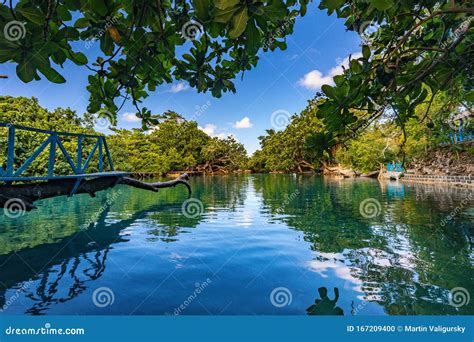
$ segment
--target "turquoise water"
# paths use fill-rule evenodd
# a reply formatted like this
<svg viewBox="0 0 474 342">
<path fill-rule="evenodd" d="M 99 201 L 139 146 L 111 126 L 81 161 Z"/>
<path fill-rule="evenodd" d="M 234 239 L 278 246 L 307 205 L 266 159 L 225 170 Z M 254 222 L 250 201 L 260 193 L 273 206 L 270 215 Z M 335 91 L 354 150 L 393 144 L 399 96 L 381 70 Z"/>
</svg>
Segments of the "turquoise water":
<svg viewBox="0 0 474 342">
<path fill-rule="evenodd" d="M 335 180 L 309 175 L 240 175 L 233 176 L 197 177 L 191 180 L 194 200 L 182 208 L 187 195 L 184 187 L 162 190 L 158 194 L 123 186 L 99 193 L 93 198 L 83 195 L 50 199 L 38 202 L 38 209 L 13 219 L 0 212 L 0 306 L 5 314 L 227 315 L 232 314 L 250 315 L 269 314 L 419 315 L 474 314 L 474 226 L 473 191 L 398 183 L 380 183 L 374 180 Z"/>
</svg>

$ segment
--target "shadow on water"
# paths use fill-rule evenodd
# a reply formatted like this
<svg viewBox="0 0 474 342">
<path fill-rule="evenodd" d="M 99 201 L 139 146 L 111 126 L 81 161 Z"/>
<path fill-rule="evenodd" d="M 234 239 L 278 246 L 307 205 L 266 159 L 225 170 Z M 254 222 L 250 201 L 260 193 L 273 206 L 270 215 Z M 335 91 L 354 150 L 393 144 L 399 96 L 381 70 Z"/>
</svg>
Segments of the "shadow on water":
<svg viewBox="0 0 474 342">
<path fill-rule="evenodd" d="M 0 216 L 0 307 L 8 304 L 10 297 L 6 299 L 6 290 L 20 290 L 33 304 L 24 310 L 28 314 L 46 314 L 48 309 L 76 298 L 106 273 L 109 254 L 116 246 L 129 242 L 135 226 L 145 229 L 146 240 L 151 242 L 174 243 L 204 222 L 222 215 L 232 223 L 235 218 L 231 215 L 251 202 L 259 208 L 260 218 L 269 227 L 278 223 L 301 233 L 308 247 L 295 241 L 293 248 L 310 248 L 312 257 L 306 268 L 314 272 L 326 272 L 329 266 L 343 273 L 344 287 L 335 287 L 331 282 L 320 284 L 319 297 L 306 311 L 310 315 L 340 315 L 344 313 L 338 302 L 345 299 L 344 291 L 353 291 L 366 303 L 373 303 L 382 307 L 385 313 L 393 315 L 420 314 L 470 314 L 474 312 L 473 303 L 457 308 L 447 304 L 450 289 L 462 287 L 474 294 L 473 252 L 474 220 L 471 192 L 452 188 L 396 183 L 381 183 L 371 180 L 336 180 L 314 176 L 280 175 L 241 175 L 237 176 L 203 177 L 193 179 L 193 196 L 203 202 L 204 211 L 193 217 L 183 214 L 181 206 L 187 195 L 177 189 L 162 191 L 158 195 L 123 187 L 100 193 L 95 200 L 84 195 L 46 200 L 35 211 L 13 221 Z M 361 203 L 372 198 L 375 212 L 362 210 Z M 248 241 L 251 242 L 253 230 L 248 230 Z M 334 296 L 328 293 L 327 287 L 334 288 Z M 266 242 L 271 249 L 271 236 Z"/>
<path fill-rule="evenodd" d="M 339 298 L 339 290 L 336 286 L 334 289 L 334 299 L 331 300 L 328 296 L 328 291 L 326 287 L 320 287 L 318 291 L 320 298 L 315 300 L 315 303 L 306 309 L 308 315 L 345 315 L 342 309 L 336 305 Z"/>
</svg>

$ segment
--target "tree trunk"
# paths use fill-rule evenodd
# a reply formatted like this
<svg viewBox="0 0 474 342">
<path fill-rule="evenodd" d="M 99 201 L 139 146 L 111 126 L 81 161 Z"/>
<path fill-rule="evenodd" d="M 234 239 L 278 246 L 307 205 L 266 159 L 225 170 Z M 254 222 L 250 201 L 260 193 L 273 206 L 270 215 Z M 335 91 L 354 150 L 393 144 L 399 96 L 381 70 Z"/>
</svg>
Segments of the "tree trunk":
<svg viewBox="0 0 474 342">
<path fill-rule="evenodd" d="M 69 196 L 73 190 L 76 180 L 72 179 L 66 179 L 62 180 L 56 180 L 44 182 L 14 185 L 0 185 L 0 208 L 5 208 L 11 210 L 24 210 L 28 211 L 36 208 L 34 204 L 37 200 L 66 195 Z M 146 183 L 132 178 L 112 176 L 96 178 L 82 181 L 75 194 L 88 193 L 91 197 L 95 197 L 96 192 L 111 188 L 118 184 L 122 184 L 142 189 L 156 192 L 162 188 L 173 187 L 181 183 L 186 186 L 190 195 L 192 190 L 188 182 L 189 177 L 188 174 L 184 174 L 175 179 L 166 182 Z"/>
</svg>

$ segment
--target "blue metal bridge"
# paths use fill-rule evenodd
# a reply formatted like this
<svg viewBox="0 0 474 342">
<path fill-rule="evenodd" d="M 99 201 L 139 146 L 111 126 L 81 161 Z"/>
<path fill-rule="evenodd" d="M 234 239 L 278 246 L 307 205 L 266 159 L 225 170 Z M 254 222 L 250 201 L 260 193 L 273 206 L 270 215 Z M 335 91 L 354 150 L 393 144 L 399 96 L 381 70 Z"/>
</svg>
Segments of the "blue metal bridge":
<svg viewBox="0 0 474 342">
<path fill-rule="evenodd" d="M 0 122 L 0 127 L 4 127 L 8 129 L 6 165 L 6 170 L 0 166 L 0 182 L 17 182 L 48 181 L 64 179 L 76 179 L 75 184 L 70 195 L 75 194 L 82 181 L 87 178 L 108 177 L 121 177 L 131 174 L 127 172 L 115 171 L 113 163 L 105 137 L 97 135 L 79 134 L 64 132 L 57 132 Z M 18 131 L 28 131 L 47 135 L 47 137 L 41 144 L 19 167 L 15 169 L 15 136 Z M 24 172 L 46 148 L 49 148 L 48 168 L 47 175 L 23 176 Z M 67 161 L 71 174 L 65 175 L 55 175 L 54 170 L 58 148 Z M 72 157 L 68 152 L 65 147 L 62 140 L 64 137 L 77 139 L 77 147 L 76 156 Z M 98 172 L 86 173 L 96 152 L 98 156 Z M 83 145 L 85 138 L 95 142 L 90 153 L 86 155 L 83 152 Z M 104 167 L 108 167 L 109 171 L 104 171 Z"/>
</svg>

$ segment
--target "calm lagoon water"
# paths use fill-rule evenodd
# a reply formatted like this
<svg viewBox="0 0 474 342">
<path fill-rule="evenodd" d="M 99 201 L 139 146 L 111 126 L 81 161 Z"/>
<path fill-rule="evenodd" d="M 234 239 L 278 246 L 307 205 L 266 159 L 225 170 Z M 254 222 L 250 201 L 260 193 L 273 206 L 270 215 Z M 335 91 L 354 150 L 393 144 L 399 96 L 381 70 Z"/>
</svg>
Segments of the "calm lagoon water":
<svg viewBox="0 0 474 342">
<path fill-rule="evenodd" d="M 185 187 L 161 190 L 158 194 L 123 186 L 99 193 L 96 198 L 80 195 L 70 198 L 55 198 L 39 202 L 39 208 L 14 220 L 0 213 L 0 306 L 5 314 L 65 314 L 170 315 L 289 314 L 300 315 L 313 314 L 374 315 L 433 315 L 474 314 L 474 194 L 466 190 L 400 183 L 380 183 L 374 180 L 335 180 L 309 175 L 237 175 L 192 178 L 193 198 L 200 200 L 191 203 L 183 213 L 182 206 L 187 197 Z"/>
</svg>

